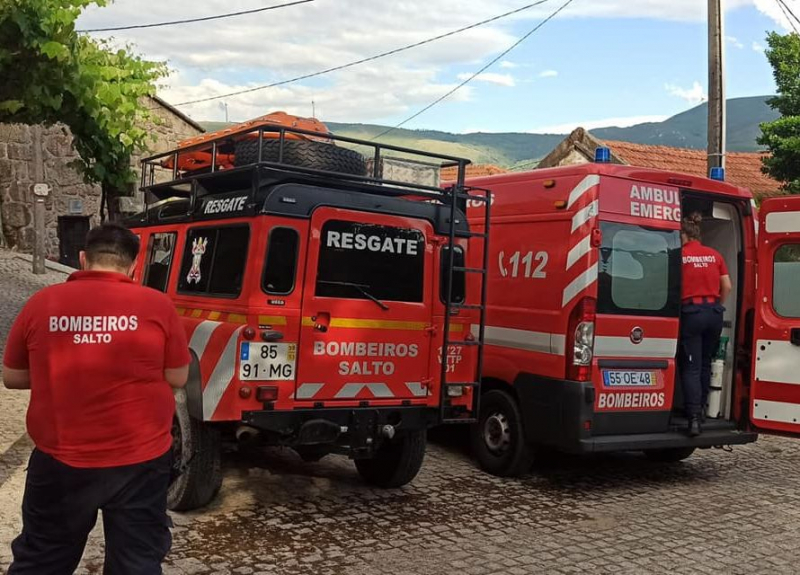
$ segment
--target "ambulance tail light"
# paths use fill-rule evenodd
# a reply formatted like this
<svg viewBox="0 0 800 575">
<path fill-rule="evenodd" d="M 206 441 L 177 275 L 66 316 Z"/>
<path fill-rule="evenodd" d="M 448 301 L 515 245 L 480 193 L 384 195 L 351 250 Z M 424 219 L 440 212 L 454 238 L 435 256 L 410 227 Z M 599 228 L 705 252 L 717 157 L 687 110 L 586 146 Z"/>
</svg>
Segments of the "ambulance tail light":
<svg viewBox="0 0 800 575">
<path fill-rule="evenodd" d="M 595 319 L 596 313 L 596 299 L 587 297 L 581 300 L 576 306 L 571 314 L 569 324 L 567 354 L 567 371 L 569 379 L 577 381 L 589 381 L 591 377 L 591 370 L 593 355 Z"/>
</svg>

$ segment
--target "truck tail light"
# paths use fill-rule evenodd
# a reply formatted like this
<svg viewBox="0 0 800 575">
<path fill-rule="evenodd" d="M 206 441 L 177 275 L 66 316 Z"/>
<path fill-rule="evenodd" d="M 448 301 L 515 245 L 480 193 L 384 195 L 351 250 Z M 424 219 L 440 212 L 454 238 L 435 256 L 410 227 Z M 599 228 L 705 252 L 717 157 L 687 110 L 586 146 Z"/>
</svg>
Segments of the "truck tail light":
<svg viewBox="0 0 800 575">
<path fill-rule="evenodd" d="M 577 381 L 591 381 L 594 340 L 594 332 L 596 312 L 596 299 L 587 297 L 581 300 L 573 310 L 570 316 L 566 353 L 567 369 L 568 378 Z"/>
<path fill-rule="evenodd" d="M 256 392 L 256 399 L 260 402 L 276 401 L 278 398 L 278 388 L 274 386 L 258 386 Z"/>
</svg>

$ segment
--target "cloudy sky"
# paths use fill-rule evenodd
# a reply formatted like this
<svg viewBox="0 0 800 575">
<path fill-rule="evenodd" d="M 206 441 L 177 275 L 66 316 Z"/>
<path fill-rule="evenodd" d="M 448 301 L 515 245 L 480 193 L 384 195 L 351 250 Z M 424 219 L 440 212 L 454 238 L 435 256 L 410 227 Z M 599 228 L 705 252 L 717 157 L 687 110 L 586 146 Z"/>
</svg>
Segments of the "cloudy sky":
<svg viewBox="0 0 800 575">
<path fill-rule="evenodd" d="M 478 131 L 565 132 L 577 125 L 592 127 L 660 120 L 702 102 L 707 94 L 705 0 L 573 0 L 561 13 L 466 86 L 405 126 L 460 132 Z M 533 0 L 315 0 L 307 3 L 246 16 L 175 26 L 93 34 L 128 45 L 148 58 L 167 61 L 172 71 L 159 94 L 174 105 L 285 80 L 344 64 L 443 34 L 530 4 Z M 276 110 L 311 116 L 313 103 L 318 119 L 396 125 L 460 84 L 521 38 L 567 0 L 550 0 L 523 12 L 411 50 L 312 79 L 193 105 L 180 105 L 180 109 L 196 120 L 223 120 L 225 103 L 231 121 L 241 121 Z M 775 0 L 724 0 L 728 97 L 773 94 L 772 72 L 763 54 L 766 31 L 790 29 Z M 202 17 L 281 4 L 288 0 L 116 0 L 110 7 L 89 9 L 78 22 L 82 30 Z M 799 17 L 800 0 L 785 0 Z"/>
</svg>

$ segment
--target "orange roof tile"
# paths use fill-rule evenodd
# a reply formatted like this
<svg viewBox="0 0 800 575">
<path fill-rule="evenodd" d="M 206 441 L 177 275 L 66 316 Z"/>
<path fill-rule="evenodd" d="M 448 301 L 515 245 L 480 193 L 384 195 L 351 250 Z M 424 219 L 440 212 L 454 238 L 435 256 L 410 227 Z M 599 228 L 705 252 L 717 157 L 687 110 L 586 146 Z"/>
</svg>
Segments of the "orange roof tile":
<svg viewBox="0 0 800 575">
<path fill-rule="evenodd" d="M 687 173 L 697 176 L 707 177 L 707 156 L 704 150 L 637 144 L 620 141 L 605 141 L 606 145 L 622 160 L 629 165 Z M 780 183 L 761 172 L 763 153 L 728 152 L 726 156 L 726 181 L 732 184 L 747 188 L 757 197 L 777 195 L 781 194 Z"/>
<path fill-rule="evenodd" d="M 470 178 L 475 177 L 487 176 L 505 173 L 509 171 L 493 165 L 485 164 L 469 164 L 466 169 L 466 177 Z M 457 167 L 450 167 L 448 168 L 443 168 L 440 173 L 440 180 L 446 182 L 451 181 L 455 181 L 457 177 Z"/>
</svg>

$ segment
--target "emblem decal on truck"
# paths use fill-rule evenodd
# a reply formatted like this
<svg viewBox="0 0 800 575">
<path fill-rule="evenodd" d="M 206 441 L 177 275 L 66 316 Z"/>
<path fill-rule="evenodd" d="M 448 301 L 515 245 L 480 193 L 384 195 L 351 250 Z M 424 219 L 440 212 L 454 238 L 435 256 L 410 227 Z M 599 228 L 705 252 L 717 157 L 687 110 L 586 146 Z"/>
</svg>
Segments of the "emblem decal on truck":
<svg viewBox="0 0 800 575">
<path fill-rule="evenodd" d="M 192 264 L 187 276 L 187 283 L 191 284 L 193 281 L 199 284 L 201 277 L 201 273 L 200 266 L 202 258 L 206 250 L 208 239 L 206 238 L 195 238 L 192 244 Z"/>
</svg>

